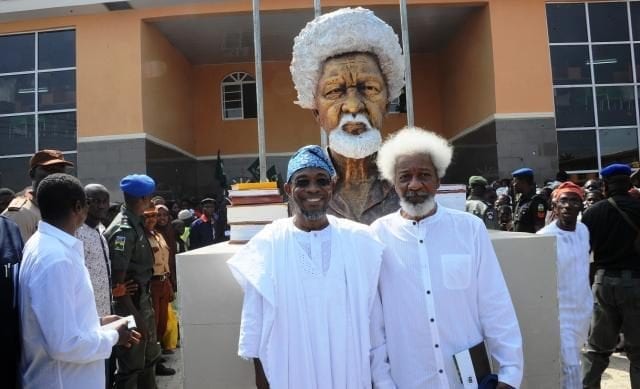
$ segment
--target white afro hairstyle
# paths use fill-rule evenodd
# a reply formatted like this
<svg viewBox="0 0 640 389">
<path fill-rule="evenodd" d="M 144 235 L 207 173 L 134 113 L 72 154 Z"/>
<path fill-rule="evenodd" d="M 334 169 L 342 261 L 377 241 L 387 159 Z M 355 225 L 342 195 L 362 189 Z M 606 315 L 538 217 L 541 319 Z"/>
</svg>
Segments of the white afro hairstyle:
<svg viewBox="0 0 640 389">
<path fill-rule="evenodd" d="M 369 9 L 359 8 L 344 8 L 322 15 L 308 23 L 294 40 L 292 59 L 290 67 L 293 81 L 298 94 L 298 99 L 295 103 L 303 108 L 316 109 L 314 96 L 323 65 L 327 59 L 344 54 L 358 52 L 371 53 L 376 56 L 387 83 L 389 102 L 399 96 L 405 83 L 404 79 L 405 67 L 401 48 L 399 44 L 398 37 L 390 26 L 376 16 Z"/>
<path fill-rule="evenodd" d="M 395 169 L 395 164 L 400 156 L 423 154 L 429 155 L 440 179 L 445 176 L 446 171 L 452 160 L 453 148 L 446 139 L 432 132 L 416 127 L 406 127 L 389 136 L 382 145 L 377 156 L 377 166 L 383 178 L 390 182 L 394 183 Z"/>
</svg>

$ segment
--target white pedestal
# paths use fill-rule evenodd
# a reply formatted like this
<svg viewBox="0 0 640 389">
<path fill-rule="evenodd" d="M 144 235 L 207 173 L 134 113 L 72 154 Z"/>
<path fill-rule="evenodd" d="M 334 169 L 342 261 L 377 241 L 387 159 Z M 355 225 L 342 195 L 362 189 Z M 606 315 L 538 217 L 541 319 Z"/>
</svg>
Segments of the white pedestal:
<svg viewBox="0 0 640 389">
<path fill-rule="evenodd" d="M 237 343 L 242 301 L 242 292 L 226 265 L 226 260 L 238 250 L 240 246 L 223 243 L 177 255 L 177 269 L 181 316 L 181 329 L 185 389 L 202 389 L 211 388 L 240 389 L 255 388 L 253 364 L 237 357 Z M 491 238 L 502 267 L 516 310 L 524 341 L 525 372 L 522 388 L 560 388 L 559 336 L 558 309 L 556 290 L 555 238 L 519 233 L 491 232 Z"/>
</svg>

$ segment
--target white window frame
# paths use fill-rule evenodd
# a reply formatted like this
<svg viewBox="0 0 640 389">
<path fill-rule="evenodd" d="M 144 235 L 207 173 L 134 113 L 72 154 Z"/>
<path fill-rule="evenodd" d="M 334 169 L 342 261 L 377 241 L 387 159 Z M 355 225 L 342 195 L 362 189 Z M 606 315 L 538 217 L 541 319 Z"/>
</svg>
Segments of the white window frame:
<svg viewBox="0 0 640 389">
<path fill-rule="evenodd" d="M 220 85 L 221 95 L 221 106 L 222 120 L 244 120 L 244 106 L 243 85 L 248 84 L 255 84 L 256 82 L 254 77 L 248 73 L 244 72 L 233 72 L 224 77 Z M 226 117 L 226 102 L 236 102 L 240 101 L 240 108 L 231 108 L 234 110 L 240 110 L 240 117 Z M 240 93 L 240 99 L 228 100 L 226 98 L 227 93 Z M 239 92 L 225 92 L 225 86 L 235 86 L 239 86 Z M 226 80 L 231 79 L 231 82 Z"/>
<path fill-rule="evenodd" d="M 74 28 L 64 28 L 58 28 L 41 30 L 23 31 L 11 33 L 1 34 L 0 37 L 16 35 L 23 35 L 34 34 L 34 70 L 0 73 L 0 77 L 5 76 L 30 74 L 34 75 L 34 90 L 40 93 L 40 89 L 38 85 L 38 75 L 42 73 L 47 73 L 74 70 L 77 77 L 77 60 L 76 66 L 59 68 L 43 69 L 38 69 L 38 42 L 40 33 L 44 33 L 58 31 L 78 31 Z M 0 114 L 0 117 L 10 117 L 34 115 L 34 150 L 32 154 L 16 154 L 0 155 L 0 159 L 4 159 L 26 157 L 30 157 L 40 149 L 39 142 L 39 131 L 38 124 L 39 114 L 63 113 L 68 112 L 76 112 L 76 121 L 77 119 L 77 96 L 76 101 L 75 108 L 69 109 L 49 110 L 41 111 L 39 108 L 39 100 L 37 94 L 34 93 L 34 110 L 27 112 Z M 63 151 L 63 154 L 77 154 L 77 127 L 76 129 L 76 150 Z M 77 95 L 77 83 L 76 85 L 76 97 Z"/>
</svg>

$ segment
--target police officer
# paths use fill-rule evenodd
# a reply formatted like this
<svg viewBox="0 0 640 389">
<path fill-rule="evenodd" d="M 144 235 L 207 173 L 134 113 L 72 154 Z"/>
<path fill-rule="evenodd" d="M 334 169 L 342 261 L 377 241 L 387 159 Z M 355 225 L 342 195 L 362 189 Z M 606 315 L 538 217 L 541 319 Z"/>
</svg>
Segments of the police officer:
<svg viewBox="0 0 640 389">
<path fill-rule="evenodd" d="M 142 334 L 142 341 L 128 349 L 117 347 L 113 349 L 118 363 L 114 381 L 116 389 L 156 389 L 155 366 L 160 356 L 160 348 L 156 338 L 156 328 L 148 285 L 153 273 L 153 253 L 144 232 L 142 216 L 145 209 L 149 207 L 151 196 L 155 189 L 155 181 L 147 175 L 128 175 L 121 180 L 120 185 L 125 201 L 117 215 L 104 233 L 109 245 L 109 253 L 112 269 L 112 285 L 124 284 L 126 280 L 132 279 L 138 286 L 137 292 L 132 295 L 126 294 L 115 299 L 114 312 L 121 316 L 133 315 L 138 329 Z"/>
<path fill-rule="evenodd" d="M 589 230 L 591 246 L 594 258 L 595 278 L 592 288 L 595 302 L 586 352 L 583 355 L 583 388 L 599 388 L 602 374 L 608 366 L 610 356 L 616 347 L 619 332 L 624 333 L 624 350 L 630 362 L 630 371 L 631 388 L 640 388 L 640 249 L 638 245 L 640 222 L 640 202 L 629 195 L 631 170 L 629 166 L 620 164 L 612 164 L 601 170 L 604 184 L 604 193 L 607 199 L 596 203 L 584 212 L 582 220 Z"/>
<path fill-rule="evenodd" d="M 475 215 L 482 219 L 488 229 L 498 229 L 498 220 L 496 210 L 493 204 L 486 201 L 485 197 L 486 191 L 486 187 L 488 184 L 487 180 L 481 176 L 471 176 L 469 179 L 469 196 L 466 201 L 466 211 Z"/>
<path fill-rule="evenodd" d="M 66 173 L 66 166 L 73 166 L 73 163 L 66 161 L 61 151 L 57 150 L 48 150 L 44 149 L 34 154 L 30 160 L 30 166 L 29 175 L 32 181 L 31 188 L 25 191 L 24 195 L 14 198 L 2 214 L 16 223 L 19 227 L 22 238 L 25 242 L 37 231 L 37 225 L 41 218 L 35 195 L 39 184 L 44 178 L 53 173 Z"/>
<path fill-rule="evenodd" d="M 518 195 L 514 211 L 514 231 L 534 233 L 544 227 L 546 214 L 548 208 L 546 200 L 541 196 L 536 194 L 535 187 L 533 170 L 529 168 L 522 168 L 512 172 L 512 181 L 514 192 Z"/>
</svg>

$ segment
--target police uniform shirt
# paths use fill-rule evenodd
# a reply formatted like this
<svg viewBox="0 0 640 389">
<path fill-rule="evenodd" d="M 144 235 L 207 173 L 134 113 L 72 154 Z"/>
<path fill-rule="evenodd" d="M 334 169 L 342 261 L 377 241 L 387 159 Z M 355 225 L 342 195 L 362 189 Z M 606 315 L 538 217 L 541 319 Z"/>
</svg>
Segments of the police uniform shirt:
<svg viewBox="0 0 640 389">
<path fill-rule="evenodd" d="M 586 210 L 582 217 L 582 222 L 588 227 L 590 234 L 590 241 L 594 256 L 594 264 L 596 269 L 617 270 L 640 270 L 640 256 L 634 249 L 634 243 L 637 233 L 622 217 L 618 211 L 607 201 L 600 201 Z M 640 201 L 626 195 L 616 195 L 612 197 L 620 209 L 624 211 L 635 224 L 640 228 Z"/>
<path fill-rule="evenodd" d="M 536 224 L 544 226 L 547 208 L 546 202 L 544 198 L 536 195 L 533 191 L 527 194 L 522 194 L 516 205 L 514 213 L 514 231 L 519 232 L 525 232 L 536 233 Z"/>
<path fill-rule="evenodd" d="M 147 285 L 153 274 L 154 256 L 147 238 L 144 232 L 141 217 L 134 214 L 123 205 L 120 213 L 114 219 L 104 234 L 109 244 L 109 252 L 113 275 L 119 272 L 126 272 L 126 279 L 134 279 L 142 288 Z"/>
<path fill-rule="evenodd" d="M 24 197 L 18 197 L 12 200 L 8 207 L 2 214 L 13 221 L 18 225 L 23 241 L 26 242 L 37 230 L 38 223 L 41 219 L 39 208 L 30 198 L 33 195 L 29 195 Z"/>
</svg>

